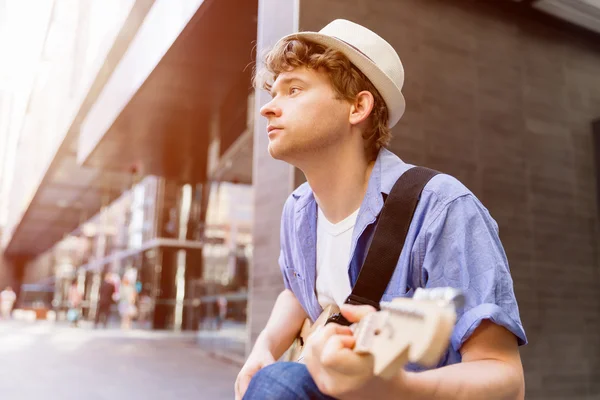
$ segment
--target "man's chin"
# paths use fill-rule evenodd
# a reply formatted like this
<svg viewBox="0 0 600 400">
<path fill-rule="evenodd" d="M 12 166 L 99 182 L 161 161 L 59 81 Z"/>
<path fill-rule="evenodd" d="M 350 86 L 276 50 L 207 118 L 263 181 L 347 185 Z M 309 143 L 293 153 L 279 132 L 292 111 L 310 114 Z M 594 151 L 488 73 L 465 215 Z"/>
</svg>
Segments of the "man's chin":
<svg viewBox="0 0 600 400">
<path fill-rule="evenodd" d="M 285 153 L 287 153 L 281 149 L 280 146 L 277 146 L 272 143 L 269 143 L 268 147 L 268 151 L 270 155 L 273 159 L 281 160 L 282 161 L 286 161 Z"/>
</svg>

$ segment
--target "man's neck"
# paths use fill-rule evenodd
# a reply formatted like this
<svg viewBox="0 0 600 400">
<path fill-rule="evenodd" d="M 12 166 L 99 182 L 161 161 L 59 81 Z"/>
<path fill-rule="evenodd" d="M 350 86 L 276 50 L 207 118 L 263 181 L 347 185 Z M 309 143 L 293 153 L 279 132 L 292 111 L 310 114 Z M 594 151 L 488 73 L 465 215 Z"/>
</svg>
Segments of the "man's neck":
<svg viewBox="0 0 600 400">
<path fill-rule="evenodd" d="M 336 223 L 343 220 L 359 208 L 366 192 L 374 161 L 368 161 L 362 149 L 345 149 L 341 151 L 332 149 L 328 154 L 321 154 L 312 161 L 308 167 L 302 169 L 315 196 L 318 205 L 329 222 Z"/>
</svg>

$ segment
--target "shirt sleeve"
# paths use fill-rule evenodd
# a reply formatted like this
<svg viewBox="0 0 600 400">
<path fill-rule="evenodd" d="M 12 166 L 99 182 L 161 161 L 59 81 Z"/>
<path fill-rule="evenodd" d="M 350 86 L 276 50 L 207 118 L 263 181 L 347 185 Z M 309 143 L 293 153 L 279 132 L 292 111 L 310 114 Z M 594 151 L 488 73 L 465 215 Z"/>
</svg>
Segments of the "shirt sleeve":
<svg viewBox="0 0 600 400">
<path fill-rule="evenodd" d="M 422 276 L 426 288 L 443 287 L 451 287 L 462 290 L 466 301 L 462 310 L 457 310 L 457 321 L 451 339 L 452 346 L 456 352 L 483 321 L 487 319 L 507 329 L 517 337 L 519 345 L 527 344 L 527 339 L 520 318 L 517 302 L 514 293 L 513 283 L 505 252 L 499 238 L 498 226 L 487 210 L 473 195 L 469 194 L 457 198 L 449 203 L 425 229 L 425 235 Z"/>
<path fill-rule="evenodd" d="M 279 265 L 281 273 L 282 273 L 284 285 L 285 288 L 291 290 L 291 286 L 290 283 L 289 278 L 287 275 L 287 271 L 284 252 L 283 249 L 280 252 L 279 261 Z"/>
<path fill-rule="evenodd" d="M 284 286 L 287 289 L 292 290 L 289 275 L 288 277 L 289 266 L 286 257 L 288 251 L 289 245 L 288 241 L 289 235 L 287 230 L 290 229 L 290 214 L 293 209 L 292 196 L 290 196 L 286 201 L 283 208 L 280 226 L 280 253 L 278 261 L 280 270 L 283 278 Z"/>
</svg>

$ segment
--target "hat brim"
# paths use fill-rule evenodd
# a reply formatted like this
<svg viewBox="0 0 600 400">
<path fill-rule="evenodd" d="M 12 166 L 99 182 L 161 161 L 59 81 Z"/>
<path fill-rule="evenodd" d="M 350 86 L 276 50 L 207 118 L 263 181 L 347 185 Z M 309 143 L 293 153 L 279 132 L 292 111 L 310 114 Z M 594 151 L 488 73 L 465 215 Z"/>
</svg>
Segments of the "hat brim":
<svg viewBox="0 0 600 400">
<path fill-rule="evenodd" d="M 404 97 L 401 92 L 400 88 L 369 58 L 357 49 L 345 42 L 332 36 L 321 34 L 317 32 L 298 32 L 284 37 L 277 43 L 290 39 L 302 39 L 329 47 L 339 51 L 347 57 L 371 82 L 379 92 L 386 104 L 389 113 L 388 128 L 391 128 L 396 125 L 404 113 L 406 105 Z"/>
</svg>

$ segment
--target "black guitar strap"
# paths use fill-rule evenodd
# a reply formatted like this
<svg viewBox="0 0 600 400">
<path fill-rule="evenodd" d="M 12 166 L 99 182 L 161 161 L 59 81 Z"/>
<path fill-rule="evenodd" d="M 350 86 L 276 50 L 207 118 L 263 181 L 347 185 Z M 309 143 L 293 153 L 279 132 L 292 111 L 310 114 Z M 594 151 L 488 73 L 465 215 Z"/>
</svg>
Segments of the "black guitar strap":
<svg viewBox="0 0 600 400">
<path fill-rule="evenodd" d="M 424 187 L 439 172 L 423 167 L 414 167 L 402 174 L 394 185 L 382 208 L 372 241 L 365 260 L 353 289 L 346 301 L 347 304 L 362 305 L 370 305 L 379 310 L 379 303 L 387 287 L 396 268 L 417 205 Z M 335 314 L 326 322 L 334 322 L 344 325 L 350 324 L 341 314 Z"/>
</svg>

